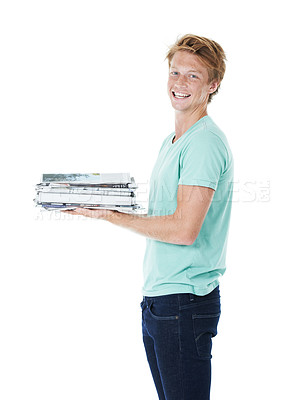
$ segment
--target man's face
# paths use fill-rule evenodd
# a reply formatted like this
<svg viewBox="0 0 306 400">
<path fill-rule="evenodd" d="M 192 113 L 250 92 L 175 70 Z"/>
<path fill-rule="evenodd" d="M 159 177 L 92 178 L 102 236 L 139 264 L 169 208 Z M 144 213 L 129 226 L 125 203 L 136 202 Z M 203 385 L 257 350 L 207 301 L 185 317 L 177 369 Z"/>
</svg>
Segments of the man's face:
<svg viewBox="0 0 306 400">
<path fill-rule="evenodd" d="M 201 112 L 208 100 L 209 94 L 214 92 L 217 88 L 218 85 L 216 81 L 208 85 L 208 73 L 207 69 L 199 59 L 197 56 L 187 51 L 177 51 L 173 57 L 170 66 L 168 82 L 168 92 L 173 108 L 177 111 L 187 113 Z"/>
</svg>

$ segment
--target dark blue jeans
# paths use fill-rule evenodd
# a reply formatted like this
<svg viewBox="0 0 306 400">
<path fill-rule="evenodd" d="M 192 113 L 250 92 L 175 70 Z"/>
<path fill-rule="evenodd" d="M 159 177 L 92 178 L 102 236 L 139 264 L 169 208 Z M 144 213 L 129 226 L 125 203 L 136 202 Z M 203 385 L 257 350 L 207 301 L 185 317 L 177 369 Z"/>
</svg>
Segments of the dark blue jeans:
<svg viewBox="0 0 306 400">
<path fill-rule="evenodd" d="M 211 374 L 211 357 L 212 339 L 217 333 L 217 327 L 220 315 L 220 298 L 219 285 L 212 292 L 204 296 L 198 296 L 191 294 L 175 294 L 152 297 L 144 297 L 141 304 L 142 310 L 142 319 L 143 339 L 147 357 L 158 395 L 160 400 L 210 400 Z"/>
</svg>

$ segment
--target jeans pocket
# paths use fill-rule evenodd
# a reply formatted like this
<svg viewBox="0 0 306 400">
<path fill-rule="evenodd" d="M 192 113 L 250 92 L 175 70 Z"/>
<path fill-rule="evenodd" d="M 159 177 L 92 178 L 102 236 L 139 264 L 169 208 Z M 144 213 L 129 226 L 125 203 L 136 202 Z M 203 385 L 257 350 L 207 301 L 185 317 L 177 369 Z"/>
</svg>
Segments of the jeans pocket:
<svg viewBox="0 0 306 400">
<path fill-rule="evenodd" d="M 219 312 L 215 314 L 200 315 L 196 314 L 192 315 L 193 323 L 194 336 L 197 352 L 199 357 L 203 359 L 211 359 L 212 357 L 211 353 L 212 347 L 212 338 L 217 335 L 217 327 L 221 313 Z"/>
<path fill-rule="evenodd" d="M 165 321 L 178 320 L 180 316 L 176 315 L 167 315 L 169 312 L 170 311 L 166 308 L 168 307 L 162 307 L 158 305 L 155 305 L 153 301 L 149 306 L 148 309 L 148 310 L 150 314 L 153 319 L 161 321 Z"/>
</svg>

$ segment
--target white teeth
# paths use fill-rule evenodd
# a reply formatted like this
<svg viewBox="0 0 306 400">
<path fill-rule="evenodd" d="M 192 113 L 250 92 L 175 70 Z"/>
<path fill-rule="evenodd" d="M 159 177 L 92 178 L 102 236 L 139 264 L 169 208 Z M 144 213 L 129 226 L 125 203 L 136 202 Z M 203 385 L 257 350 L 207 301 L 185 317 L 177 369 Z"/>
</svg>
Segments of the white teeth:
<svg viewBox="0 0 306 400">
<path fill-rule="evenodd" d="M 179 98 L 183 98 L 191 96 L 188 94 L 186 94 L 178 92 L 173 92 L 174 96 Z"/>
</svg>

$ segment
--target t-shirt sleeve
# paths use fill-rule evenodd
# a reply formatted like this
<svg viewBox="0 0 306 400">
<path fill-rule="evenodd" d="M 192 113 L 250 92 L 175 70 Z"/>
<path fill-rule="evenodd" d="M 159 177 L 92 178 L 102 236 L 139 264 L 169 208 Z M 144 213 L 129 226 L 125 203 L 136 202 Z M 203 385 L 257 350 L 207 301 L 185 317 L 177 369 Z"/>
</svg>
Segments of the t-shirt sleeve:
<svg viewBox="0 0 306 400">
<path fill-rule="evenodd" d="M 181 153 L 180 162 L 180 175 L 178 184 L 187 185 L 192 185 L 209 187 L 216 190 L 220 178 L 226 168 L 227 152 L 225 146 L 220 138 L 213 133 L 206 131 L 194 135 Z"/>
</svg>

